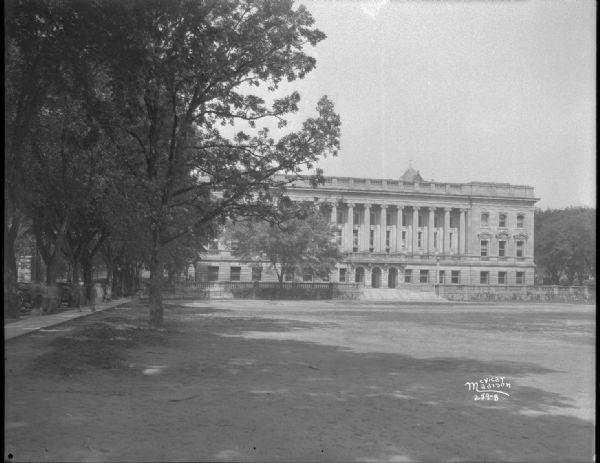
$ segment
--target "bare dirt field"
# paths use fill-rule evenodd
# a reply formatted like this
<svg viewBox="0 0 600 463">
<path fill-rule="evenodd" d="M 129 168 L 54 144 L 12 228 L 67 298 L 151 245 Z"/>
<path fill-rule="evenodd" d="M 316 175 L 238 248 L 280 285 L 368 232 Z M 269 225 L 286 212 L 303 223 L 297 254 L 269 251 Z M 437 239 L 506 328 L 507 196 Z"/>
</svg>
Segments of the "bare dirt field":
<svg viewBox="0 0 600 463">
<path fill-rule="evenodd" d="M 165 331 L 145 330 L 146 309 L 141 303 L 123 306 L 9 341 L 5 345 L 5 461 L 359 461 L 366 462 L 455 461 L 593 461 L 594 455 L 595 306 L 572 305 L 397 305 L 344 302 L 188 301 L 165 306 Z M 475 382 L 482 394 L 471 390 Z"/>
</svg>

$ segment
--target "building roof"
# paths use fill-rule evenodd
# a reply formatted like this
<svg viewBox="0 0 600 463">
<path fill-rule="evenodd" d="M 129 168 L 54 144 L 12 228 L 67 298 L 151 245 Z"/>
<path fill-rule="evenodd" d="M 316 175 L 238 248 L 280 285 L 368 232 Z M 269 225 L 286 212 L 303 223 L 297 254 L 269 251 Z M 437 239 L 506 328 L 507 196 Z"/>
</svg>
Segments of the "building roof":
<svg viewBox="0 0 600 463">
<path fill-rule="evenodd" d="M 400 178 L 401 181 L 406 182 L 413 183 L 418 182 L 422 182 L 424 181 L 420 174 L 420 173 L 410 166 Z"/>
</svg>

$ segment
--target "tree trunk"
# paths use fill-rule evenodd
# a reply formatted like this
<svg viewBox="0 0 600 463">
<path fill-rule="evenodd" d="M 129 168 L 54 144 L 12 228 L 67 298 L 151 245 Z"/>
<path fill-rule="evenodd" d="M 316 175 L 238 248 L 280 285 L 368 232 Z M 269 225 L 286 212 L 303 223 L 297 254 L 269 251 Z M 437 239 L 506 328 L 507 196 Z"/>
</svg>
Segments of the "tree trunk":
<svg viewBox="0 0 600 463">
<path fill-rule="evenodd" d="M 17 318 L 19 313 L 20 300 L 17 291 L 17 284 L 18 278 L 17 265 L 15 251 L 15 243 L 20 223 L 19 218 L 14 218 L 13 222 L 9 228 L 5 217 L 4 240 L 4 311 L 5 317 L 13 318 Z"/>
<path fill-rule="evenodd" d="M 76 285 L 79 283 L 79 259 L 75 257 L 72 261 L 72 267 L 71 282 Z"/>
<path fill-rule="evenodd" d="M 93 283 L 93 268 L 91 259 L 82 258 L 81 261 L 83 273 L 83 280 L 85 285 L 88 285 Z"/>
<path fill-rule="evenodd" d="M 57 256 L 54 254 L 45 262 L 46 266 L 46 285 L 50 286 L 55 285 L 57 276 L 56 273 Z"/>
<path fill-rule="evenodd" d="M 161 290 L 162 286 L 163 272 L 163 268 L 162 264 L 156 256 L 153 256 L 151 270 L 149 292 L 149 323 L 152 328 L 160 328 L 163 324 L 163 311 Z"/>
</svg>

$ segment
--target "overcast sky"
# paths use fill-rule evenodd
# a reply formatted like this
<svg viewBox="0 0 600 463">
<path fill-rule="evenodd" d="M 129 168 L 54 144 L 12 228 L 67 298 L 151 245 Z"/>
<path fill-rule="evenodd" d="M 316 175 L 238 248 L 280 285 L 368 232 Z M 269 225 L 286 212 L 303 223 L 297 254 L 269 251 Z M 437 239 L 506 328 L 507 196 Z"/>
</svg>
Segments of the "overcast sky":
<svg viewBox="0 0 600 463">
<path fill-rule="evenodd" d="M 321 94 L 327 94 L 335 103 L 342 120 L 342 145 L 339 157 L 321 162 L 326 175 L 380 178 L 397 178 L 407 169 L 410 161 L 426 180 L 453 182 L 485 181 L 532 185 L 541 208 L 580 205 L 595 206 L 595 62 L 596 6 L 593 0 L 468 1 L 403 1 L 302 0 L 328 38 L 309 52 L 318 59 L 317 69 L 302 82 L 293 84 L 303 96 L 302 116 L 307 116 Z"/>
</svg>

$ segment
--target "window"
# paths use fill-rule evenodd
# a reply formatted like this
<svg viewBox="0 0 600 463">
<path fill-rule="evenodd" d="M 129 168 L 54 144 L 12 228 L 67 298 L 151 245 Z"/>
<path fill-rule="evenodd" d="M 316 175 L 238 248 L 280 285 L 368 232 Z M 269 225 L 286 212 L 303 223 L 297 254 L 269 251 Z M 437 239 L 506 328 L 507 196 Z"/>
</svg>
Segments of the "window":
<svg viewBox="0 0 600 463">
<path fill-rule="evenodd" d="M 453 249 L 453 232 L 449 232 L 449 249 Z"/>
<path fill-rule="evenodd" d="M 445 282 L 445 272 L 444 270 L 440 270 L 439 273 L 439 282 L 440 284 L 444 284 Z"/>
<path fill-rule="evenodd" d="M 480 244 L 481 248 L 480 256 L 484 257 L 488 256 L 488 247 L 489 243 L 488 240 L 481 240 Z"/>
<path fill-rule="evenodd" d="M 423 233 L 420 231 L 418 232 L 417 241 L 417 246 L 418 248 L 422 248 L 422 237 Z"/>
<path fill-rule="evenodd" d="M 516 284 L 519 285 L 524 285 L 525 283 L 525 272 L 516 272 Z"/>
<path fill-rule="evenodd" d="M 434 235 L 434 245 L 433 243 L 434 249 L 436 249 L 438 248 L 438 233 L 439 232 L 435 231 L 433 237 Z"/>
<path fill-rule="evenodd" d="M 355 274 L 355 281 L 356 283 L 360 283 L 364 282 L 364 275 L 365 273 L 364 268 L 360 267 L 356 269 Z"/>
<path fill-rule="evenodd" d="M 499 215 L 499 227 L 506 227 L 507 217 L 507 215 L 503 213 L 502 213 L 500 214 Z"/>
<path fill-rule="evenodd" d="M 342 246 L 342 241 L 343 243 L 342 236 L 342 230 L 336 230 L 335 233 L 336 240 L 336 244 L 339 246 Z"/>
<path fill-rule="evenodd" d="M 506 275 L 507 277 L 507 272 L 498 272 L 498 284 L 503 285 L 505 285 L 507 282 Z"/>
<path fill-rule="evenodd" d="M 359 239 L 358 230 L 354 229 L 356 230 L 353 230 L 353 252 L 357 252 L 358 251 Z"/>
<path fill-rule="evenodd" d="M 401 244 L 403 248 L 406 248 L 407 233 L 406 231 L 402 231 L 401 236 Z"/>
<path fill-rule="evenodd" d="M 489 272 L 485 271 L 481 271 L 480 274 L 480 284 L 489 284 Z"/>
<path fill-rule="evenodd" d="M 498 250 L 499 254 L 497 254 L 501 257 L 505 257 L 506 255 L 506 246 L 507 242 L 502 240 L 498 242 L 499 248 Z"/>
<path fill-rule="evenodd" d="M 262 279 L 262 267 L 252 267 L 252 281 L 261 281 Z"/>
<path fill-rule="evenodd" d="M 405 283 L 411 283 L 412 279 L 412 270 L 410 269 L 406 269 L 404 273 L 404 279 Z"/>
<path fill-rule="evenodd" d="M 313 276 L 312 269 L 310 268 L 306 268 L 304 269 L 303 270 L 303 276 L 302 274 L 303 281 L 308 282 L 314 281 L 313 280 Z"/>
<path fill-rule="evenodd" d="M 489 214 L 487 213 L 482 213 L 481 216 L 481 226 L 483 227 L 487 227 L 489 223 Z"/>
<path fill-rule="evenodd" d="M 391 230 L 386 230 L 386 244 L 385 242 L 386 248 L 388 248 L 390 247 L 391 235 Z"/>
<path fill-rule="evenodd" d="M 240 281 L 241 277 L 241 267 L 231 267 L 230 270 L 230 281 Z"/>
<path fill-rule="evenodd" d="M 423 214 L 418 213 L 418 227 L 423 227 L 424 225 L 424 218 Z"/>
<path fill-rule="evenodd" d="M 517 241 L 516 244 L 516 256 L 519 257 L 523 257 L 524 255 L 524 241 Z"/>
<path fill-rule="evenodd" d="M 218 281 L 219 269 L 219 267 L 217 266 L 209 266 L 208 269 L 208 281 Z"/>
<path fill-rule="evenodd" d="M 524 217 L 522 214 L 518 214 L 520 215 L 517 215 L 517 219 L 516 224 L 517 228 L 523 228 L 524 226 Z"/>
<path fill-rule="evenodd" d="M 451 283 L 454 284 L 459 284 L 460 278 L 460 271 L 456 270 L 452 270 L 454 271 L 451 271 Z"/>
<path fill-rule="evenodd" d="M 373 250 L 374 246 L 375 236 L 375 230 L 371 229 L 370 231 L 369 244 L 370 250 Z"/>
<path fill-rule="evenodd" d="M 339 282 L 346 282 L 346 275 L 347 269 L 345 268 L 340 268 L 339 271 Z"/>
<path fill-rule="evenodd" d="M 420 270 L 420 283 L 428 283 L 429 270 Z"/>
<path fill-rule="evenodd" d="M 285 273 L 284 280 L 287 282 L 292 282 L 293 280 L 294 275 L 294 271 L 289 269 L 285 271 Z"/>
</svg>

